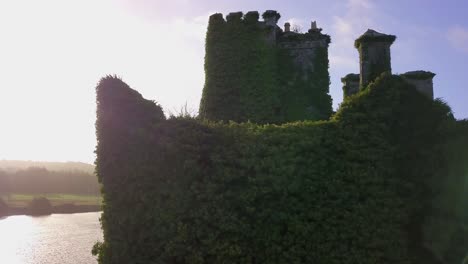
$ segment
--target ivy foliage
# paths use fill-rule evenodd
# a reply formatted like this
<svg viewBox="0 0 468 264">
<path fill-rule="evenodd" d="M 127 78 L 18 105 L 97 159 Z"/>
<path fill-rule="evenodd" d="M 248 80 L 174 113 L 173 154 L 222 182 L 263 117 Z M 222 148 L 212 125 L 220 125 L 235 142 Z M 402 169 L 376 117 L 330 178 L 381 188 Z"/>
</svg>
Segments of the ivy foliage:
<svg viewBox="0 0 468 264">
<path fill-rule="evenodd" d="M 361 81 L 361 89 L 365 89 L 370 82 L 378 77 L 383 73 L 391 73 L 391 59 L 390 55 L 385 53 L 389 52 L 389 48 L 385 48 L 382 43 L 378 43 L 377 46 L 369 46 L 367 42 L 357 46 L 358 48 L 362 68 L 365 64 L 366 70 L 360 75 Z M 376 52 L 377 49 L 380 52 Z"/>
<path fill-rule="evenodd" d="M 341 78 L 341 82 L 343 83 L 343 98 L 356 93 L 359 92 L 359 87 L 360 75 L 358 74 L 349 73 L 351 74 L 347 74 L 345 77 Z"/>
<path fill-rule="evenodd" d="M 288 122 L 302 120 L 328 120 L 332 113 L 332 99 L 329 93 L 330 76 L 328 70 L 329 63 L 328 58 L 328 51 L 327 47 L 316 47 L 314 53 L 313 65 L 306 72 L 298 65 L 293 62 L 294 56 L 287 50 L 279 51 L 280 70 L 278 74 L 279 83 L 282 88 L 280 96 L 282 122 Z"/>
<path fill-rule="evenodd" d="M 261 123 L 278 122 L 278 110 L 280 106 L 278 82 L 276 78 L 277 66 L 276 49 L 266 42 L 267 34 L 271 34 L 271 29 L 258 27 L 255 19 L 242 19 L 242 15 L 233 16 L 239 13 L 231 13 L 225 22 L 221 14 L 211 15 L 206 40 L 205 73 L 206 71 L 205 84 L 200 105 L 200 116 L 212 120 L 234 120 L 240 122 L 250 120 Z"/>
<path fill-rule="evenodd" d="M 384 75 L 358 94 L 348 97 L 330 121 L 306 121 L 275 125 L 213 122 L 184 117 L 165 119 L 159 106 L 144 99 L 115 76 L 104 78 L 97 87 L 97 173 L 103 185 L 104 203 L 102 219 L 104 241 L 93 248 L 101 263 L 367 263 L 457 263 L 447 261 L 448 257 L 462 261 L 468 248 L 458 230 L 466 228 L 466 210 L 460 210 L 466 203 L 466 185 L 459 184 L 467 179 L 468 143 L 467 122 L 455 121 L 447 104 L 427 99 L 399 77 Z M 451 225 L 449 233 L 442 232 L 447 224 Z M 444 218 L 447 212 L 451 212 L 450 219 Z"/>
<path fill-rule="evenodd" d="M 241 12 L 228 14 L 225 21 L 220 13 L 210 17 L 206 39 L 205 73 L 205 84 L 200 105 L 200 117 L 214 121 L 230 121 L 243 122 L 250 121 L 263 124 L 270 123 L 276 124 L 299 120 L 311 120 L 328 119 L 332 112 L 331 98 L 329 94 L 328 54 L 326 48 L 318 48 L 317 54 L 314 64 L 314 71 L 308 73 L 310 77 L 305 81 L 293 74 L 301 72 L 293 63 L 291 56 L 285 56 L 283 51 L 276 45 L 277 29 L 258 22 L 258 12 L 250 12 L 243 16 Z M 269 18 L 279 19 L 279 14 L 275 11 L 268 11 L 263 14 L 264 19 Z"/>
</svg>

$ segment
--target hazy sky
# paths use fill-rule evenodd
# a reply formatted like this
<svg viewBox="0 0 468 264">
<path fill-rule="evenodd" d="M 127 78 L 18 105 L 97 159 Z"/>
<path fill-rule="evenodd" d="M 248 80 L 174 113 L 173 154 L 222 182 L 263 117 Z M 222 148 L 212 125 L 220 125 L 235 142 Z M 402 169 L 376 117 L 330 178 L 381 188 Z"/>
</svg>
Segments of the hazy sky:
<svg viewBox="0 0 468 264">
<path fill-rule="evenodd" d="M 399 36 L 392 48 L 392 67 L 394 73 L 423 69 L 438 73 L 434 79 L 435 96 L 443 98 L 451 105 L 457 118 L 468 118 L 468 20 L 467 15 L 468 1 L 365 0 L 317 1 L 310 0 L 296 1 L 170 0 L 0 0 L 0 159 L 19 159 L 93 162 L 95 145 L 95 86 L 99 79 L 107 74 L 116 74 L 145 97 L 159 102 L 167 112 L 177 112 L 186 102 L 190 109 L 197 110 L 204 81 L 203 63 L 206 26 L 209 15 L 216 12 L 242 11 L 276 9 L 282 14 L 280 27 L 287 21 L 301 25 L 306 32 L 311 20 L 316 20 L 324 32 L 331 35 L 330 55 L 331 91 L 335 109 L 342 100 L 341 77 L 351 72 L 358 73 L 358 55 L 352 41 L 369 28 Z"/>
</svg>

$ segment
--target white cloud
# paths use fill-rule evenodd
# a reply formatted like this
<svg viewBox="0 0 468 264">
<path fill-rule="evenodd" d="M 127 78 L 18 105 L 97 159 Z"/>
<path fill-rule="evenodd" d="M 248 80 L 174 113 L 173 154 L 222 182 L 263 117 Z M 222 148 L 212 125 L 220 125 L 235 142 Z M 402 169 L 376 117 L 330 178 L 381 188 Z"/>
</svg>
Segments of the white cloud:
<svg viewBox="0 0 468 264">
<path fill-rule="evenodd" d="M 447 37 L 452 46 L 460 51 L 468 53 L 468 29 L 466 29 L 460 26 L 454 26 L 448 30 Z"/>
<path fill-rule="evenodd" d="M 334 17 L 334 19 L 335 21 L 333 26 L 336 32 L 342 35 L 349 35 L 353 33 L 353 28 L 351 23 L 347 21 L 342 17 Z"/>
<path fill-rule="evenodd" d="M 294 30 L 294 28 L 300 29 L 301 32 L 306 32 L 308 29 L 306 25 L 306 23 L 303 19 L 299 18 L 290 18 L 286 20 L 285 23 L 288 22 L 291 24 L 291 30 Z"/>
<path fill-rule="evenodd" d="M 374 6 L 371 0 L 349 0 L 347 6 L 348 4 L 348 7 L 353 9 L 357 8 L 361 9 L 365 9 L 369 10 L 373 8 Z"/>
<path fill-rule="evenodd" d="M 375 26 L 375 20 L 374 18 L 378 12 L 377 8 L 371 0 L 346 0 L 346 8 L 342 15 L 334 16 L 333 18 L 332 33 L 333 39 L 338 41 L 333 41 L 330 50 L 330 57 L 331 67 L 343 70 L 343 71 L 358 72 L 358 58 L 357 53 L 354 47 L 354 40 L 368 29 Z"/>
<path fill-rule="evenodd" d="M 333 17 L 333 23 L 331 29 L 332 42 L 329 49 L 330 71 L 332 77 L 330 91 L 334 101 L 334 106 L 337 107 L 342 97 L 341 84 L 340 78 L 349 73 L 359 73 L 359 58 L 357 50 L 354 47 L 354 40 L 362 34 L 369 28 L 374 28 L 376 25 L 376 16 L 379 16 L 379 10 L 372 0 L 346 0 L 344 5 L 340 5 L 342 13 Z"/>
<path fill-rule="evenodd" d="M 357 63 L 355 58 L 350 56 L 338 56 L 330 55 L 329 58 L 330 64 L 333 65 L 339 65 L 340 67 L 347 68 L 355 68 Z"/>
<path fill-rule="evenodd" d="M 377 13 L 377 9 L 375 5 L 369 0 L 347 0 L 347 7 L 346 11 L 343 15 L 334 17 L 334 23 L 332 28 L 334 37 L 335 38 L 340 40 L 338 46 L 350 48 L 354 47 L 351 45 L 358 36 L 363 33 L 369 28 L 374 27 L 376 23 L 374 17 Z"/>
</svg>

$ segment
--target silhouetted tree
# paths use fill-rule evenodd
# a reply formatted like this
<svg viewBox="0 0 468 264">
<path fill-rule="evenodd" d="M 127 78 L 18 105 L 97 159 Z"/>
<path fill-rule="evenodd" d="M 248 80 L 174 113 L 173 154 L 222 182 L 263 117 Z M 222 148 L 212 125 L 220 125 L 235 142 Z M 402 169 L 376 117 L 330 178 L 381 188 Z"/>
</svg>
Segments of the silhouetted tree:
<svg viewBox="0 0 468 264">
<path fill-rule="evenodd" d="M 6 203 L 5 203 L 1 197 L 0 198 L 0 216 L 3 216 L 7 214 L 8 212 L 8 207 Z"/>
<path fill-rule="evenodd" d="M 9 182 L 8 175 L 5 171 L 1 170 L 0 171 L 0 195 L 3 194 L 4 194 L 9 192 Z"/>
<path fill-rule="evenodd" d="M 33 215 L 42 215 L 51 214 L 52 212 L 52 206 L 50 202 L 47 198 L 43 197 L 39 197 L 41 198 L 37 198 L 33 199 L 29 207 L 30 213 Z"/>
</svg>

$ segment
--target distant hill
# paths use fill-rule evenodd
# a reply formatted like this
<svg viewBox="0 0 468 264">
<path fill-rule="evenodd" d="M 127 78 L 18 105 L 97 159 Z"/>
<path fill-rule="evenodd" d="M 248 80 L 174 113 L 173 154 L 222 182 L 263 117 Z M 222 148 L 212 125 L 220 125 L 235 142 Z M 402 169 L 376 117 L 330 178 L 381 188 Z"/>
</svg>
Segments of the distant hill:
<svg viewBox="0 0 468 264">
<path fill-rule="evenodd" d="M 9 160 L 0 160 L 0 170 L 11 171 L 9 172 L 15 171 L 22 170 L 26 169 L 30 167 L 39 167 L 44 168 L 50 171 L 81 171 L 93 174 L 95 166 L 94 165 L 81 162 L 55 162 L 33 161 Z"/>
</svg>

